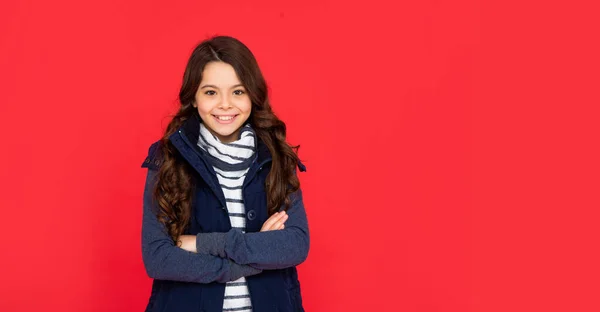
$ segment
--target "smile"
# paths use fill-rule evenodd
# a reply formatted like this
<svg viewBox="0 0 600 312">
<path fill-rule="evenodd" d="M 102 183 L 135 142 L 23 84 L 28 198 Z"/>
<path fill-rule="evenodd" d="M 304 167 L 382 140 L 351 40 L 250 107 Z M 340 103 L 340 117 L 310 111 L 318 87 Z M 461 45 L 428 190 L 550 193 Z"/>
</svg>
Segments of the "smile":
<svg viewBox="0 0 600 312">
<path fill-rule="evenodd" d="M 225 124 L 233 122 L 238 115 L 222 115 L 218 116 L 216 115 L 212 115 L 218 123 Z"/>
</svg>

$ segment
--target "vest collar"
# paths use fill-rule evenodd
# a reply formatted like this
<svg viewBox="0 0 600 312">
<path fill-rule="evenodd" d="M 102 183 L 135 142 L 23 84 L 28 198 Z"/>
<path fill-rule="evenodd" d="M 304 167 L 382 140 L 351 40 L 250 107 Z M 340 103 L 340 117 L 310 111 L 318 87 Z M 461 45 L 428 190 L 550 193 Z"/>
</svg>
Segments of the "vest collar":
<svg viewBox="0 0 600 312">
<path fill-rule="evenodd" d="M 202 152 L 198 144 L 199 137 L 200 133 L 200 124 L 202 121 L 197 112 L 194 112 L 191 117 L 187 119 L 177 131 L 182 130 L 185 135 L 190 143 L 202 154 Z M 256 141 L 256 148 L 257 160 L 256 160 L 260 165 L 266 161 L 271 160 L 272 156 L 268 148 L 257 134 Z"/>
</svg>

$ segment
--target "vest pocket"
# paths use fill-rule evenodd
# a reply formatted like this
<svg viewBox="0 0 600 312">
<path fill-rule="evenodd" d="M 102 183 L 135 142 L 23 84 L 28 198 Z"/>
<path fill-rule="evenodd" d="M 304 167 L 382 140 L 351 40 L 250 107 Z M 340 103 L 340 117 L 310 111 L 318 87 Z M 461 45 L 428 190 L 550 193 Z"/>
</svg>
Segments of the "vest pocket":
<svg viewBox="0 0 600 312">
<path fill-rule="evenodd" d="M 161 283 L 156 280 L 153 280 L 150 297 L 149 297 L 145 312 L 151 312 L 156 311 L 156 306 L 157 299 L 160 295 L 160 289 L 162 285 Z"/>
<path fill-rule="evenodd" d="M 194 283 L 170 281 L 161 281 L 165 283 L 157 292 L 156 299 L 152 308 L 147 312 L 195 312 L 200 311 L 201 295 L 201 285 Z"/>
<path fill-rule="evenodd" d="M 286 290 L 292 309 L 291 311 L 296 312 L 304 312 L 302 303 L 300 283 L 298 279 L 297 272 L 295 267 L 290 267 L 292 268 L 283 269 L 282 272 L 284 280 L 285 280 Z"/>
<path fill-rule="evenodd" d="M 153 282 L 152 292 L 147 306 L 145 312 L 163 312 L 168 301 L 170 292 L 169 291 L 170 286 L 169 283 L 164 281 L 155 279 Z"/>
<path fill-rule="evenodd" d="M 302 304 L 301 292 L 299 284 L 287 290 L 290 297 L 290 302 L 292 303 L 293 311 L 296 312 L 304 312 L 304 310 Z"/>
</svg>

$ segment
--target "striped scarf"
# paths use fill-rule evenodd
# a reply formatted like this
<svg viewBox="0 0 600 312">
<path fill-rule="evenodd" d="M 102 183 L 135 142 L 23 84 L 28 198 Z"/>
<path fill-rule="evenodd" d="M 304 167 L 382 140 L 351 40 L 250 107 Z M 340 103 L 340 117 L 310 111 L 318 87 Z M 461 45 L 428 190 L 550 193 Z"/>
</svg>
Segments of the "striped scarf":
<svg viewBox="0 0 600 312">
<path fill-rule="evenodd" d="M 225 198 L 231 226 L 245 232 L 246 222 L 245 213 L 245 209 L 242 198 L 242 185 L 256 151 L 256 135 L 254 131 L 248 123 L 243 126 L 240 132 L 240 136 L 238 140 L 231 143 L 223 143 L 206 128 L 204 123 L 200 123 L 200 133 L 198 143 L 199 147 L 206 151 L 208 155 L 207 159 L 214 169 L 224 194 Z M 241 277 L 240 279 L 226 283 L 223 311 L 250 312 L 252 311 L 250 296 L 245 277 Z"/>
</svg>

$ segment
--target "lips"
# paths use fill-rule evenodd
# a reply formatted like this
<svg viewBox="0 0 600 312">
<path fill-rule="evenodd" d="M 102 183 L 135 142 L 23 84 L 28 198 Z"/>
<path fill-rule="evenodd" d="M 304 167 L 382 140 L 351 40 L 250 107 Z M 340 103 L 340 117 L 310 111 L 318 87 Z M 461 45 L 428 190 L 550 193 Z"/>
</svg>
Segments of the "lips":
<svg viewBox="0 0 600 312">
<path fill-rule="evenodd" d="M 239 115 L 212 115 L 215 120 L 219 123 L 223 124 L 227 124 L 233 122 L 236 118 Z"/>
</svg>

